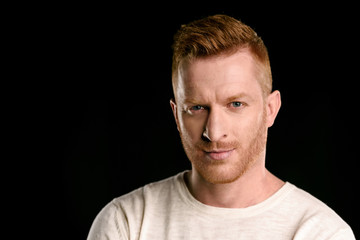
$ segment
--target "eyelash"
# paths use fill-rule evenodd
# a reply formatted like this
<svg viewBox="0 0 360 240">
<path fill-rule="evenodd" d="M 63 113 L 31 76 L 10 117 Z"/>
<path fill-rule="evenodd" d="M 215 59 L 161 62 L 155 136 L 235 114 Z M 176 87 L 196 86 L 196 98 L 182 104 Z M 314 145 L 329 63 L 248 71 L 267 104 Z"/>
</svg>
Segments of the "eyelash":
<svg viewBox="0 0 360 240">
<path fill-rule="evenodd" d="M 197 111 L 205 109 L 203 106 L 197 105 L 195 106 L 193 106 L 188 109 L 191 111 Z"/>
<path fill-rule="evenodd" d="M 238 101 L 234 101 L 236 102 L 232 102 L 228 105 L 232 105 L 234 108 L 239 108 L 243 106 L 243 103 Z M 234 106 L 234 104 L 239 104 L 239 106 Z"/>
<path fill-rule="evenodd" d="M 207 108 L 200 105 L 196 105 L 191 107 L 187 110 L 187 111 L 191 113 L 192 112 L 197 112 L 205 109 Z M 232 102 L 228 104 L 229 107 L 238 108 L 242 107 L 244 104 L 244 103 L 237 101 L 233 102 Z M 236 104 L 237 106 L 234 105 Z"/>
</svg>

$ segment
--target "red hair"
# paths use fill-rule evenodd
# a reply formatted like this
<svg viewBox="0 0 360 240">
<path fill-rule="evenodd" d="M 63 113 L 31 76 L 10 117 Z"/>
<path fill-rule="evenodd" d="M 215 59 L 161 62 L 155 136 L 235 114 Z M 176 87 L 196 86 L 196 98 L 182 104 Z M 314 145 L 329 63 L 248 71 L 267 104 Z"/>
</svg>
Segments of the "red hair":
<svg viewBox="0 0 360 240">
<path fill-rule="evenodd" d="M 173 49 L 172 72 L 172 79 L 174 91 L 177 81 L 179 68 L 184 61 L 190 61 L 194 59 L 224 54 L 231 54 L 241 50 L 249 50 L 253 57 L 260 67 L 259 82 L 265 94 L 269 94 L 272 90 L 272 80 L 270 64 L 268 52 L 262 40 L 251 27 L 231 17 L 224 15 L 214 15 L 198 20 L 192 22 L 186 25 L 182 25 L 174 37 Z"/>
</svg>

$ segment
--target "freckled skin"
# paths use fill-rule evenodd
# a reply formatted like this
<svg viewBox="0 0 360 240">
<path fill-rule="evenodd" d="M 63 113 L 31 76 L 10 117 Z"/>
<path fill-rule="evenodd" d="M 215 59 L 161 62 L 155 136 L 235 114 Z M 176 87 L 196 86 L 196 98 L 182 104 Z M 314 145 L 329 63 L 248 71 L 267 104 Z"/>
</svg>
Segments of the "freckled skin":
<svg viewBox="0 0 360 240">
<path fill-rule="evenodd" d="M 192 171 L 184 177 L 190 191 L 198 200 L 207 205 L 223 207 L 246 207 L 257 203 L 267 198 L 281 187 L 285 183 L 265 169 L 265 158 L 267 134 L 267 129 L 273 124 L 281 105 L 280 93 L 276 91 L 269 93 L 262 90 L 267 89 L 260 85 L 260 78 L 263 74 L 249 51 L 242 50 L 230 55 L 224 55 L 195 59 L 180 66 L 177 82 L 174 86 L 175 101 L 170 101 L 175 119 L 185 151 L 192 165 Z"/>
<path fill-rule="evenodd" d="M 177 122 L 184 148 L 195 169 L 208 181 L 214 183 L 225 183 L 234 181 L 245 172 L 264 150 L 266 142 L 266 132 L 263 100 L 261 87 L 256 78 L 255 64 L 250 55 L 246 53 L 241 53 L 226 57 L 218 57 L 199 59 L 187 65 L 179 77 L 176 97 L 177 105 Z M 210 158 L 208 152 L 213 151 L 231 151 L 227 159 L 217 160 Z"/>
</svg>

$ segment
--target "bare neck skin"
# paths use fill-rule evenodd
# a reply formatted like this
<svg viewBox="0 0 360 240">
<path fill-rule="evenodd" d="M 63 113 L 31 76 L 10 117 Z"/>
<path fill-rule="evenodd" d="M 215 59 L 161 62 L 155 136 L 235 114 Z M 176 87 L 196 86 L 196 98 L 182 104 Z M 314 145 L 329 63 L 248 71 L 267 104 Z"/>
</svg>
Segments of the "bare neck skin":
<svg viewBox="0 0 360 240">
<path fill-rule="evenodd" d="M 194 168 L 185 177 L 185 181 L 191 194 L 199 201 L 204 204 L 216 207 L 229 208 L 244 208 L 255 205 L 267 199 L 281 188 L 285 183 L 268 171 L 265 167 L 264 160 L 263 161 L 259 161 L 252 166 L 247 172 L 234 182 L 225 184 L 212 184 L 204 180 Z"/>
</svg>

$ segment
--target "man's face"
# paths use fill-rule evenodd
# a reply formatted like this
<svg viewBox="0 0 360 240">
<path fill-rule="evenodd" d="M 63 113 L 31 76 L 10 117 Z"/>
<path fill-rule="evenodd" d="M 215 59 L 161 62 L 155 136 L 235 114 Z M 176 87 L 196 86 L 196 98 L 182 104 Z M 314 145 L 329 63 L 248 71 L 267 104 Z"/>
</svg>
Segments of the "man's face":
<svg viewBox="0 0 360 240">
<path fill-rule="evenodd" d="M 185 151 L 194 169 L 207 181 L 211 183 L 226 183 L 233 182 L 241 176 L 257 161 L 264 156 L 267 134 L 266 109 L 261 87 L 257 79 L 257 71 L 256 64 L 248 51 L 242 51 L 229 56 L 218 56 L 194 60 L 190 63 L 183 65 L 179 72 L 178 83 L 175 89 L 176 103 L 171 103 Z"/>
</svg>

